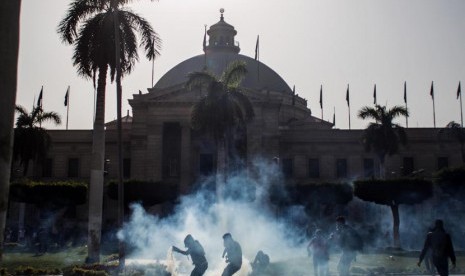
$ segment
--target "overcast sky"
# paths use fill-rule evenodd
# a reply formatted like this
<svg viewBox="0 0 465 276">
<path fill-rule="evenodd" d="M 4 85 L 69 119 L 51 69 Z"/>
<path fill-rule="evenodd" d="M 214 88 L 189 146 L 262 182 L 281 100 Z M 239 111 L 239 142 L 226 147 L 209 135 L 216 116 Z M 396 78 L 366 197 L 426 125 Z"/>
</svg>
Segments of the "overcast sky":
<svg viewBox="0 0 465 276">
<path fill-rule="evenodd" d="M 155 82 L 172 67 L 189 58 L 202 53 L 202 43 L 205 23 L 209 26 L 219 21 L 219 8 L 225 8 L 225 21 L 234 26 L 238 33 L 236 39 L 240 44 L 241 54 L 254 57 L 256 38 L 260 34 L 260 60 L 282 76 L 291 88 L 295 85 L 297 94 L 307 99 L 314 116 L 321 117 L 319 102 L 319 86 L 323 84 L 324 120 L 332 121 L 334 107 L 336 111 L 336 128 L 348 129 L 348 107 L 345 99 L 347 85 L 350 84 L 351 118 L 351 128 L 365 128 L 368 122 L 356 118 L 357 111 L 365 105 L 373 106 L 373 86 L 377 85 L 377 103 L 391 107 L 395 105 L 404 105 L 403 86 L 407 81 L 408 108 L 410 112 L 409 127 L 433 127 L 433 104 L 430 94 L 431 81 L 434 81 L 436 116 L 436 126 L 441 127 L 453 120 L 460 123 L 460 103 L 456 96 L 459 81 L 465 80 L 465 0 L 307 0 L 162 0 L 156 1 L 140 0 L 131 5 L 134 11 L 147 19 L 163 40 L 161 55 L 155 62 Z M 43 106 L 46 111 L 55 111 L 62 115 L 63 123 L 60 127 L 46 126 L 50 128 L 65 128 L 66 108 L 63 103 L 67 86 L 71 87 L 69 129 L 91 129 L 93 117 L 93 82 L 79 77 L 72 65 L 72 46 L 62 44 L 56 32 L 57 26 L 65 14 L 70 1 L 58 0 L 23 0 L 21 14 L 21 33 L 17 103 L 30 110 L 43 84 L 44 88 Z M 123 116 L 131 109 L 127 100 L 140 90 L 147 94 L 147 88 L 151 86 L 152 64 L 140 53 L 140 61 L 131 75 L 123 79 Z M 106 122 L 116 119 L 116 101 L 114 85 L 107 85 Z M 397 121 L 405 126 L 405 118 Z"/>
</svg>

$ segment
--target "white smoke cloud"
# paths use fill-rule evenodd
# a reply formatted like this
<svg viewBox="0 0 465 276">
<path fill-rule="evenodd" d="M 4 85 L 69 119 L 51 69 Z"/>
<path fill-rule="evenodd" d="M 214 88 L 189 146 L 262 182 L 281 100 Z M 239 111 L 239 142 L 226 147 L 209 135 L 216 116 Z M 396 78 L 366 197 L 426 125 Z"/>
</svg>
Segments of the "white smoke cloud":
<svg viewBox="0 0 465 276">
<path fill-rule="evenodd" d="M 272 181 L 280 180 L 279 171 L 275 165 L 256 161 L 254 169 L 255 181 L 243 173 L 234 175 L 227 180 L 226 187 L 233 195 L 219 202 L 211 200 L 213 191 L 201 189 L 193 194 L 182 197 L 173 215 L 163 218 L 149 214 L 138 204 L 131 205 L 132 213 L 130 219 L 125 225 L 123 230 L 117 235 L 126 242 L 132 253 L 128 258 L 141 259 L 166 260 L 168 252 L 173 245 L 183 248 L 183 241 L 186 235 L 190 234 L 201 243 L 205 250 L 209 266 L 206 275 L 220 275 L 225 265 L 225 261 L 221 258 L 224 247 L 222 237 L 224 233 L 230 232 L 233 238 L 241 244 L 244 259 L 243 267 L 238 275 L 247 275 L 250 268 L 249 261 L 253 261 L 256 253 L 261 250 L 268 254 L 272 261 L 285 260 L 306 255 L 304 233 L 287 220 L 300 219 L 305 218 L 303 208 L 295 207 L 288 209 L 285 214 L 288 219 L 279 219 L 268 203 L 268 188 Z M 185 255 L 174 253 L 178 275 L 188 274 L 193 267 Z M 256 187 L 254 201 L 241 196 L 247 193 L 240 190 L 247 185 L 252 185 Z"/>
</svg>

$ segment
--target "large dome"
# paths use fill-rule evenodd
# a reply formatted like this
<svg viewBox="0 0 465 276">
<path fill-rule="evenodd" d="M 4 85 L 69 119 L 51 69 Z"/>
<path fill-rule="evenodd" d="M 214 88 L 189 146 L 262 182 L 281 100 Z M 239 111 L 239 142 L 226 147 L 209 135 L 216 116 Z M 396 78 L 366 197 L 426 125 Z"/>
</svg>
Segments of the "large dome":
<svg viewBox="0 0 465 276">
<path fill-rule="evenodd" d="M 184 83 L 187 81 L 187 76 L 190 72 L 201 71 L 207 66 L 207 70 L 219 76 L 220 76 L 230 62 L 237 60 L 242 60 L 246 62 L 248 72 L 241 85 L 242 86 L 247 88 L 260 90 L 263 89 L 287 93 L 292 93 L 291 89 L 283 79 L 274 71 L 263 63 L 249 57 L 231 52 L 212 52 L 205 55 L 199 55 L 186 60 L 180 63 L 167 72 L 156 84 L 154 88 L 158 90 Z"/>
<path fill-rule="evenodd" d="M 256 90 L 266 89 L 272 91 L 287 93 L 292 93 L 292 90 L 280 76 L 270 68 L 261 62 L 246 56 L 238 54 L 240 50 L 239 44 L 235 39 L 236 31 L 233 26 L 225 22 L 223 14 L 224 9 L 220 9 L 221 14 L 220 21 L 210 27 L 205 33 L 203 49 L 205 54 L 196 56 L 186 60 L 180 63 L 170 70 L 158 81 L 154 87 L 157 90 L 162 90 L 169 87 L 183 85 L 187 80 L 187 75 L 192 72 L 199 71 L 203 71 L 205 68 L 219 77 L 230 63 L 237 60 L 241 60 L 246 62 L 248 71 L 241 85 L 243 87 Z M 207 46 L 206 38 L 207 33 L 209 38 Z"/>
</svg>

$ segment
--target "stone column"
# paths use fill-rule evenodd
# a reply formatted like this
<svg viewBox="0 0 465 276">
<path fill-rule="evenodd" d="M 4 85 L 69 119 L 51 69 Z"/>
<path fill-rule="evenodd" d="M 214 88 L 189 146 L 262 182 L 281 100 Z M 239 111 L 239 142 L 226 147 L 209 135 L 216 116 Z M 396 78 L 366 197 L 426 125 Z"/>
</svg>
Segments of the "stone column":
<svg viewBox="0 0 465 276">
<path fill-rule="evenodd" d="M 155 125 L 151 125 L 148 127 L 149 133 L 147 136 L 147 151 L 146 164 L 145 164 L 147 179 L 155 181 L 162 181 L 162 158 L 163 128 L 163 124 L 157 124 Z"/>
<path fill-rule="evenodd" d="M 191 150 L 191 129 L 189 124 L 182 124 L 181 144 L 180 177 L 180 185 L 179 190 L 181 194 L 185 194 L 189 192 L 191 187 L 190 187 L 192 180 L 192 173 Z"/>
</svg>

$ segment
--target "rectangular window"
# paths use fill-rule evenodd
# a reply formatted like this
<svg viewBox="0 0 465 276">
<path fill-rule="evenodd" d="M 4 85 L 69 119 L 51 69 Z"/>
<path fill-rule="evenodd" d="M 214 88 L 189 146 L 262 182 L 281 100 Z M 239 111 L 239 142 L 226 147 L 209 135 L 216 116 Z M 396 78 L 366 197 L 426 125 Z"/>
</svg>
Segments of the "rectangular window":
<svg viewBox="0 0 465 276">
<path fill-rule="evenodd" d="M 213 156 L 212 154 L 200 154 L 199 163 L 199 171 L 201 175 L 208 175 L 212 174 L 214 169 Z"/>
<path fill-rule="evenodd" d="M 404 157 L 403 160 L 402 175 L 405 176 L 409 176 L 414 170 L 414 161 L 413 157 Z"/>
<path fill-rule="evenodd" d="M 289 158 L 286 158 L 282 159 L 282 171 L 285 178 L 291 178 L 293 175 L 293 159 Z"/>
<path fill-rule="evenodd" d="M 51 158 L 47 158 L 43 161 L 42 166 L 42 177 L 52 177 L 53 159 Z"/>
<path fill-rule="evenodd" d="M 68 177 L 79 177 L 79 159 L 77 158 L 69 158 L 68 161 Z"/>
<path fill-rule="evenodd" d="M 131 177 L 131 159 L 129 158 L 124 158 L 123 161 L 123 177 L 127 179 Z"/>
<path fill-rule="evenodd" d="M 336 174 L 337 178 L 347 178 L 347 159 L 342 159 L 342 158 L 336 160 Z"/>
<path fill-rule="evenodd" d="M 449 166 L 448 157 L 439 157 L 437 160 L 438 170 L 445 169 L 443 168 L 448 168 Z"/>
<path fill-rule="evenodd" d="M 309 161 L 309 178 L 319 178 L 320 176 L 319 160 L 315 158 L 310 158 Z"/>
<path fill-rule="evenodd" d="M 364 158 L 363 163 L 364 173 L 364 177 L 366 178 L 370 178 L 374 177 L 374 160 L 371 158 Z"/>
<path fill-rule="evenodd" d="M 182 131 L 181 126 L 179 122 L 164 122 L 163 124 L 162 161 L 162 175 L 163 179 L 174 179 L 179 178 L 180 174 L 181 145 Z"/>
</svg>

